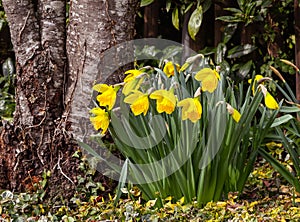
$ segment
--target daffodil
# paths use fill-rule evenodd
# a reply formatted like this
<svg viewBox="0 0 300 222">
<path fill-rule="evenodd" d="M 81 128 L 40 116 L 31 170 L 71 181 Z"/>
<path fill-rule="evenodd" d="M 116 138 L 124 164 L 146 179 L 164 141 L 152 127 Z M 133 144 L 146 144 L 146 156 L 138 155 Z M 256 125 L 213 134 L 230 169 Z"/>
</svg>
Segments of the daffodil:
<svg viewBox="0 0 300 222">
<path fill-rule="evenodd" d="M 101 135 L 102 134 L 103 134 L 107 131 L 109 124 L 109 116 L 107 112 L 105 110 L 98 107 L 91 109 L 90 112 L 95 116 L 90 117 L 90 120 L 92 124 L 96 130 L 102 129 Z"/>
<path fill-rule="evenodd" d="M 107 85 L 108 84 L 97 84 L 93 86 L 93 90 L 98 91 L 96 92 L 102 93 L 96 97 L 97 101 L 98 101 L 100 106 L 108 106 L 108 108 L 110 111 L 113 107 L 116 101 L 116 95 L 119 88 L 119 86 L 116 87 Z"/>
<path fill-rule="evenodd" d="M 124 99 L 124 102 L 130 104 L 130 107 L 132 111 L 135 116 L 140 115 L 142 112 L 145 116 L 149 108 L 149 102 L 148 95 L 143 93 L 142 92 L 137 90 L 132 90 L 133 93 L 128 96 Z"/>
<path fill-rule="evenodd" d="M 173 62 L 167 62 L 164 67 L 163 70 L 163 71 L 167 76 L 168 77 L 174 76 L 174 66 L 175 66 L 177 71 L 181 70 L 180 69 L 180 66 L 177 64 L 173 64 Z"/>
<path fill-rule="evenodd" d="M 128 82 L 126 82 L 123 88 L 122 92 L 126 97 L 131 91 L 138 90 L 141 85 L 143 82 L 145 78 L 145 77 L 140 78 L 138 77 Z"/>
<path fill-rule="evenodd" d="M 179 102 L 178 102 L 177 106 L 182 107 L 182 120 L 184 120 L 188 119 L 192 121 L 194 123 L 200 119 L 202 114 L 202 107 L 198 98 L 187 98 L 185 99 L 184 99 Z"/>
<path fill-rule="evenodd" d="M 153 92 L 150 96 L 151 99 L 156 99 L 156 108 L 159 113 L 167 112 L 165 113 L 170 114 L 174 111 L 176 104 L 176 98 L 174 94 L 171 90 L 167 91 L 168 90 L 161 90 L 157 90 Z"/>
<path fill-rule="evenodd" d="M 129 82 L 135 79 L 135 78 L 143 73 L 142 71 L 134 69 L 130 70 L 129 70 L 125 72 L 125 75 L 127 75 L 124 80 L 125 83 Z"/>
<path fill-rule="evenodd" d="M 261 75 L 255 75 L 254 80 L 254 84 L 252 86 L 252 91 L 254 96 L 255 92 L 255 89 L 256 85 L 254 85 L 258 83 L 257 82 L 263 78 L 265 78 Z M 249 79 L 248 82 L 250 85 L 252 81 L 252 79 Z"/>
<path fill-rule="evenodd" d="M 229 104 L 227 104 L 227 109 L 229 113 L 236 122 L 240 122 L 239 121 L 241 117 L 241 114 Z"/>
<path fill-rule="evenodd" d="M 201 81 L 202 83 L 202 89 L 203 91 L 207 91 L 211 93 L 217 88 L 218 82 L 220 78 L 220 76 L 217 71 L 210 68 L 204 68 L 197 73 L 196 72 L 195 78 L 197 81 Z"/>
<path fill-rule="evenodd" d="M 267 108 L 272 109 L 279 109 L 279 106 L 277 102 L 271 94 L 267 91 L 266 87 L 261 84 L 259 86 L 261 89 L 264 96 L 264 101 Z"/>
</svg>

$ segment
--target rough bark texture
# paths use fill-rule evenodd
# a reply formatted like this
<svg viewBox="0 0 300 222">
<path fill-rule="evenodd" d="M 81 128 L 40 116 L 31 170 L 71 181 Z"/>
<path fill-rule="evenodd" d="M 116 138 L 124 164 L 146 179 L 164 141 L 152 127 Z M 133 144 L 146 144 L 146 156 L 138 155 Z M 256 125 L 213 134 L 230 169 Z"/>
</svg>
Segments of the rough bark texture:
<svg viewBox="0 0 300 222">
<path fill-rule="evenodd" d="M 70 22 L 68 32 L 68 36 L 67 47 L 69 63 L 69 70 L 68 87 L 66 100 L 67 108 L 65 115 L 70 117 L 69 120 L 73 123 L 72 127 L 72 131 L 79 140 L 84 137 L 86 133 L 91 134 L 92 126 L 86 126 L 88 120 L 91 101 L 91 89 L 96 80 L 98 82 L 105 82 L 116 83 L 121 81 L 123 74 L 116 73 L 108 80 L 99 72 L 102 53 L 109 48 L 128 40 L 132 40 L 134 35 L 134 26 L 135 12 L 137 5 L 137 0 L 80 0 L 72 0 L 70 8 Z M 112 58 L 111 64 L 118 63 L 118 58 Z"/>
<path fill-rule="evenodd" d="M 0 155 L 2 160 L 2 168 L 6 168 L 5 173 L 8 179 L 6 184 L 8 188 L 20 190 L 26 187 L 26 180 L 33 175 L 40 175 L 44 169 L 54 168 L 58 154 L 57 146 L 52 145 L 62 138 L 58 135 L 60 118 L 63 111 L 63 87 L 66 63 L 65 42 L 66 35 L 65 32 L 65 0 L 45 0 L 41 1 L 19 0 L 2 0 L 5 9 L 11 32 L 11 37 L 14 48 L 16 59 L 17 76 L 16 87 L 16 110 L 14 120 L 14 126 L 5 125 L 5 130 L 0 151 Z M 4 187 L 1 183 L 0 187 Z"/>
<path fill-rule="evenodd" d="M 87 102 L 95 79 L 90 72 L 97 72 L 97 66 L 101 57 L 101 52 L 121 42 L 132 39 L 134 34 L 134 18 L 137 0 L 77 0 L 71 1 L 68 41 L 66 35 L 66 0 L 2 0 L 9 24 L 16 58 L 17 77 L 16 86 L 16 109 L 13 125 L 5 123 L 0 132 L 0 189 L 21 190 L 32 190 L 32 184 L 41 180 L 43 171 L 50 170 L 52 177 L 48 180 L 50 197 L 69 193 L 71 187 L 76 184 L 76 179 L 78 167 L 78 160 L 71 157 L 76 147 L 68 131 L 69 127 L 67 119 L 70 112 L 88 117 Z M 119 81 L 119 75 L 114 75 L 110 81 Z M 68 94 L 64 94 L 68 88 Z M 110 62 L 119 63 L 115 60 Z M 69 61 L 67 62 L 67 52 Z"/>
</svg>

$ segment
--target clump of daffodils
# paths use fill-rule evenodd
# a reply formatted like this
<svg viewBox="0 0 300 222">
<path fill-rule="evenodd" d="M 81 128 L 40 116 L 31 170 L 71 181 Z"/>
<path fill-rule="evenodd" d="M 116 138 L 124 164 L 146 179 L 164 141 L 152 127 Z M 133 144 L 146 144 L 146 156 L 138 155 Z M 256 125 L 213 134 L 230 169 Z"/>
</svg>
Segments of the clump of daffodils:
<svg viewBox="0 0 300 222">
<path fill-rule="evenodd" d="M 109 126 L 110 118 L 110 113 L 116 104 L 117 94 L 122 85 L 123 102 L 129 105 L 130 109 L 134 116 L 145 115 L 149 112 L 150 104 L 154 102 L 155 103 L 156 111 L 160 114 L 164 113 L 170 116 L 177 109 L 181 109 L 181 120 L 188 120 L 194 123 L 201 119 L 202 112 L 201 97 L 201 92 L 205 93 L 214 93 L 219 84 L 220 76 L 216 69 L 205 67 L 194 74 L 193 78 L 199 82 L 199 87 L 197 91 L 193 96 L 181 99 L 175 94 L 175 85 L 165 89 L 163 83 L 159 86 L 163 88 L 155 89 L 152 87 L 151 89 L 143 87 L 150 75 L 156 75 L 154 74 L 149 74 L 137 69 L 129 70 L 124 73 L 125 74 L 124 83 L 115 85 L 99 84 L 93 85 L 93 90 L 97 91 L 99 94 L 96 98 L 99 106 L 94 108 L 90 111 L 91 115 L 90 120 L 96 130 L 101 130 L 102 135 L 106 132 Z M 278 109 L 279 105 L 263 84 L 264 77 L 258 74 L 254 79 L 254 83 L 252 86 L 253 96 L 257 89 L 263 93 L 266 107 L 270 109 Z M 182 68 L 177 64 L 169 61 L 170 62 L 166 62 L 162 70 L 166 78 L 174 78 L 175 73 L 182 72 Z M 231 115 L 235 122 L 239 122 L 241 115 L 238 110 L 234 108 L 228 103 L 226 103 L 228 112 Z M 250 79 L 248 83 L 252 83 Z M 158 81 L 155 77 L 154 79 Z"/>
<path fill-rule="evenodd" d="M 92 89 L 98 92 L 95 101 L 96 107 L 90 110 L 90 120 L 95 129 L 104 135 L 108 130 L 117 147 L 126 159 L 122 169 L 128 172 L 127 176 L 130 181 L 137 184 L 142 190 L 144 197 L 147 201 L 154 200 L 159 197 L 164 198 L 171 196 L 178 200 L 183 197 L 187 202 L 191 202 L 196 197 L 198 204 L 204 204 L 212 200 L 217 200 L 231 191 L 237 191 L 241 192 L 252 167 L 257 150 L 264 135 L 268 131 L 263 127 L 271 125 L 279 110 L 279 106 L 277 102 L 264 85 L 264 81 L 271 80 L 262 76 L 255 76 L 251 81 L 246 94 L 240 90 L 238 96 L 231 85 L 226 86 L 226 81 L 219 69 L 204 63 L 198 68 L 193 62 L 202 56 L 190 57 L 182 67 L 175 63 L 170 61 L 165 62 L 162 68 L 146 68 L 129 70 L 124 73 L 124 82 L 115 85 L 95 84 Z M 264 118 L 261 122 L 254 119 L 258 109 Z M 260 109 L 263 98 L 266 109 Z M 261 129 L 260 133 L 257 129 Z"/>
</svg>

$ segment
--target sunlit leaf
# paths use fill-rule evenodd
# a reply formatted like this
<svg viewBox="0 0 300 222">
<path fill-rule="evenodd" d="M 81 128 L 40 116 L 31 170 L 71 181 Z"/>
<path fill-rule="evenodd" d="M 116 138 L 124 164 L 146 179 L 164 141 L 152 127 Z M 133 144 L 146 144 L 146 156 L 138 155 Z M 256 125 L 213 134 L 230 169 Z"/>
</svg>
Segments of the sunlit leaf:
<svg viewBox="0 0 300 222">
<path fill-rule="evenodd" d="M 236 46 L 228 51 L 228 56 L 226 57 L 231 58 L 235 58 L 243 56 L 248 54 L 254 51 L 258 47 L 249 44 L 245 44 L 245 45 Z"/>
<path fill-rule="evenodd" d="M 293 119 L 293 116 L 289 114 L 276 118 L 271 126 L 272 127 L 280 126 L 281 125 L 285 123 L 286 123 L 292 119 Z"/>
<path fill-rule="evenodd" d="M 178 12 L 178 8 L 177 7 L 175 8 L 174 9 L 172 13 L 172 23 L 174 27 L 178 30 L 179 30 L 179 19 Z"/>
<path fill-rule="evenodd" d="M 155 1 L 153 0 L 141 0 L 140 8 L 141 7 L 143 7 L 149 5 Z"/>
<path fill-rule="evenodd" d="M 188 30 L 189 34 L 194 41 L 195 39 L 195 37 L 199 31 L 202 22 L 203 16 L 203 12 L 202 7 L 200 4 L 194 11 L 191 16 L 188 23 Z"/>
</svg>

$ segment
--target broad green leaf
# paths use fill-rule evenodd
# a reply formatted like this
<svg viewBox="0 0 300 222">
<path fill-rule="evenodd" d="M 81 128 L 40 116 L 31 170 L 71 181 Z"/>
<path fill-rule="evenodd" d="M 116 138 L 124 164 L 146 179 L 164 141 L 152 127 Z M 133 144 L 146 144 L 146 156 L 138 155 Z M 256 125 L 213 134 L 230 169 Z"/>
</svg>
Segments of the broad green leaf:
<svg viewBox="0 0 300 222">
<path fill-rule="evenodd" d="M 235 17 L 236 16 L 222 16 L 218 17 L 215 19 L 230 23 L 234 23 L 243 22 L 243 19 Z"/>
<path fill-rule="evenodd" d="M 300 112 L 300 107 L 294 106 L 290 107 L 286 106 L 282 106 L 280 109 L 280 112 L 287 113 L 293 113 Z"/>
<path fill-rule="evenodd" d="M 178 30 L 179 30 L 179 19 L 178 12 L 178 8 L 177 7 L 173 10 L 172 15 L 172 23 L 174 27 Z"/>
<path fill-rule="evenodd" d="M 141 0 L 140 8 L 141 7 L 143 7 L 149 5 L 155 1 L 153 0 Z"/>
<path fill-rule="evenodd" d="M 229 24 L 225 26 L 224 33 L 224 38 L 223 42 L 226 43 L 231 39 L 236 30 L 238 26 L 238 24 L 236 23 L 229 23 Z"/>
<path fill-rule="evenodd" d="M 277 118 L 276 118 L 271 126 L 271 128 L 273 127 L 280 126 L 282 124 L 286 123 L 290 120 L 294 118 L 292 115 L 288 114 Z"/>
<path fill-rule="evenodd" d="M 194 41 L 196 35 L 199 31 L 202 21 L 203 17 L 203 13 L 202 6 L 200 5 L 195 9 L 190 18 L 188 24 L 188 30 L 189 34 Z"/>
<path fill-rule="evenodd" d="M 243 56 L 248 54 L 254 51 L 258 47 L 248 44 L 243 45 L 237 46 L 233 48 L 228 51 L 228 56 L 226 57 L 231 58 L 235 58 Z"/>
<path fill-rule="evenodd" d="M 203 13 L 204 13 L 210 8 L 212 4 L 212 0 L 205 0 L 203 3 L 202 7 L 203 9 Z"/>
<path fill-rule="evenodd" d="M 219 43 L 217 47 L 216 59 L 216 63 L 219 64 L 224 60 L 224 57 L 227 50 L 227 48 L 226 44 L 223 43 Z"/>
<path fill-rule="evenodd" d="M 250 61 L 249 61 L 243 65 L 242 65 L 238 71 L 238 74 L 243 78 L 245 78 L 250 71 L 253 64 L 251 59 Z"/>
<path fill-rule="evenodd" d="M 14 68 L 14 64 L 11 58 L 9 58 L 11 57 L 7 58 L 5 62 L 3 63 L 2 67 L 3 75 L 6 76 L 11 76 L 13 75 L 15 71 Z"/>
<path fill-rule="evenodd" d="M 242 15 L 243 13 L 240 9 L 234 8 L 224 8 L 224 10 L 235 13 L 240 14 Z"/>
<path fill-rule="evenodd" d="M 166 10 L 168 13 L 171 7 L 171 3 L 172 1 L 171 0 L 167 0 L 166 3 Z"/>
</svg>

